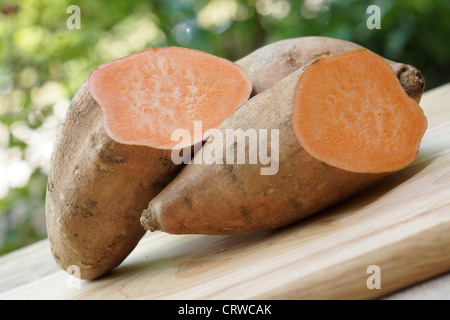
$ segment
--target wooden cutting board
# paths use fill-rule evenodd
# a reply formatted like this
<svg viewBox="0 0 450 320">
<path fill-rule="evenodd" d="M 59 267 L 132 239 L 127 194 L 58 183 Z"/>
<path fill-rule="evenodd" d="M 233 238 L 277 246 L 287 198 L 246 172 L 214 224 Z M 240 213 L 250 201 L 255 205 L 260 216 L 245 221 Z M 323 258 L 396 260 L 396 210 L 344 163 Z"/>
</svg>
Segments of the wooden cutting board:
<svg viewBox="0 0 450 320">
<path fill-rule="evenodd" d="M 418 282 L 450 270 L 450 84 L 425 93 L 421 104 L 430 123 L 416 161 L 406 169 L 383 180 L 352 199 L 317 215 L 278 231 L 243 236 L 171 235 L 160 233 L 148 233 L 128 258 L 109 275 L 94 281 L 79 281 L 58 268 L 52 259 L 47 239 L 0 258 L 0 299 L 241 299 L 362 299 L 377 298 Z M 368 289 L 368 284 L 380 284 L 380 288 Z"/>
</svg>

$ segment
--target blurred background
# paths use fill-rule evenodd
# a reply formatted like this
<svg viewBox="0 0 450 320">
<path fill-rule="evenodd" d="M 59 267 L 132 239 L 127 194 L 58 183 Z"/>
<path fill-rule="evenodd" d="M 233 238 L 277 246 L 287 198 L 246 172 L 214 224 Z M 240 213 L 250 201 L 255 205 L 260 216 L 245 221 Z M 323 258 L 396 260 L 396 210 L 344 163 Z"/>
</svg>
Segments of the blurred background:
<svg viewBox="0 0 450 320">
<path fill-rule="evenodd" d="M 235 60 L 266 44 L 283 39 L 302 36 L 319 35 L 354 41 L 387 58 L 414 65 L 422 71 L 426 80 L 426 91 L 450 81 L 450 0 L 363 1 L 359 0 L 338 1 L 328 0 L 154 0 L 150 1 L 108 0 L 53 1 L 49 0 L 0 0 L 0 255 L 11 251 L 46 237 L 44 210 L 46 185 L 50 154 L 57 129 L 63 119 L 71 99 L 91 70 L 102 63 L 151 47 L 173 45 L 199 49 L 231 60 Z M 81 10 L 81 29 L 68 29 L 66 22 L 73 12 L 67 13 L 69 5 L 77 5 Z M 370 5 L 378 5 L 381 14 L 380 29 L 369 29 L 366 24 L 372 13 L 365 13 Z"/>
</svg>

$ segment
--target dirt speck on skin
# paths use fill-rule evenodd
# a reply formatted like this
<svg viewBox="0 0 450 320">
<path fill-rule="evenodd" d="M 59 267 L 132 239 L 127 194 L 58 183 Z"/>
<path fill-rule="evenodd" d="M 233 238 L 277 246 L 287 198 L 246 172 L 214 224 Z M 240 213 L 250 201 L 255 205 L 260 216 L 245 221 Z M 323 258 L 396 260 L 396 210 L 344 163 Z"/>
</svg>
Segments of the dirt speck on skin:
<svg viewBox="0 0 450 320">
<path fill-rule="evenodd" d="M 296 199 L 292 199 L 290 202 L 291 206 L 295 209 L 297 210 L 301 210 L 302 208 L 302 206 L 300 202 Z"/>
<path fill-rule="evenodd" d="M 109 250 L 112 250 L 119 241 L 126 238 L 125 236 L 119 234 L 119 235 L 116 236 L 111 244 L 107 246 L 108 251 Z"/>
<path fill-rule="evenodd" d="M 118 155 L 109 155 L 105 152 L 100 152 L 99 154 L 99 158 L 106 163 L 113 164 L 121 164 L 126 162 L 126 158 L 124 156 Z"/>
<path fill-rule="evenodd" d="M 236 183 L 237 182 L 237 178 L 236 178 L 235 174 L 232 173 L 233 169 L 233 165 L 228 164 L 224 164 L 225 171 L 230 174 L 231 180 L 232 178 L 233 183 Z"/>
<path fill-rule="evenodd" d="M 152 189 L 155 190 L 160 190 L 164 189 L 167 185 L 167 183 L 163 181 L 159 180 L 157 180 L 152 183 Z"/>
<path fill-rule="evenodd" d="M 250 211 L 247 207 L 243 206 L 240 207 L 240 212 L 242 216 L 246 219 L 248 219 L 248 218 L 250 215 Z"/>
<path fill-rule="evenodd" d="M 224 164 L 225 168 L 225 170 L 229 173 L 231 173 L 233 170 L 233 166 L 229 164 Z"/>
<path fill-rule="evenodd" d="M 113 170 L 115 168 L 109 165 L 107 165 L 100 161 L 96 161 L 95 164 L 100 171 L 105 172 L 109 172 Z"/>
<path fill-rule="evenodd" d="M 89 209 L 95 207 L 97 203 L 93 201 L 88 200 L 81 206 L 77 204 L 70 203 L 66 204 L 66 206 L 71 214 L 76 217 L 77 216 L 81 216 L 85 218 L 87 218 L 93 216 L 92 212 L 87 209 Z"/>
<path fill-rule="evenodd" d="M 186 196 L 185 198 L 184 196 L 184 201 L 189 208 L 192 209 L 192 202 L 190 198 Z"/>
<path fill-rule="evenodd" d="M 159 157 L 158 161 L 165 167 L 166 167 L 172 164 L 173 162 L 171 160 L 164 157 Z"/>
<path fill-rule="evenodd" d="M 50 180 L 48 180 L 47 185 L 47 190 L 49 193 L 53 192 L 54 188 L 54 185 L 52 181 Z"/>
</svg>

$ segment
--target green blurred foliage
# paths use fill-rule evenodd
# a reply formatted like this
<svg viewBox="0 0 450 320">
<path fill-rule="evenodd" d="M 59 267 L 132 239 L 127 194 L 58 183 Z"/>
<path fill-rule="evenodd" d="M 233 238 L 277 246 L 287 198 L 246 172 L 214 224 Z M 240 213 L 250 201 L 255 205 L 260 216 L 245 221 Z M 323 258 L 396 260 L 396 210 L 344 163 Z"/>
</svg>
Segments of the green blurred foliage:
<svg viewBox="0 0 450 320">
<path fill-rule="evenodd" d="M 45 237 L 44 205 L 48 162 L 52 141 L 70 100 L 93 68 L 108 61 L 151 47 L 174 45 L 199 49 L 234 61 L 265 44 L 287 38 L 314 35 L 330 36 L 356 42 L 390 59 L 412 64 L 421 70 L 425 77 L 427 90 L 450 81 L 449 41 L 450 27 L 448 20 L 450 13 L 450 1 L 405 0 L 343 1 L 321 0 L 165 0 L 139 1 L 119 0 L 115 1 L 99 0 L 60 1 L 40 0 L 2 0 L 0 7 L 0 181 L 3 185 L 0 189 L 0 255 Z M 367 29 L 366 22 L 370 15 L 366 11 L 370 4 L 381 8 L 381 29 Z M 71 5 L 78 5 L 81 10 L 81 29 L 67 29 L 66 22 L 70 15 L 66 9 Z"/>
</svg>

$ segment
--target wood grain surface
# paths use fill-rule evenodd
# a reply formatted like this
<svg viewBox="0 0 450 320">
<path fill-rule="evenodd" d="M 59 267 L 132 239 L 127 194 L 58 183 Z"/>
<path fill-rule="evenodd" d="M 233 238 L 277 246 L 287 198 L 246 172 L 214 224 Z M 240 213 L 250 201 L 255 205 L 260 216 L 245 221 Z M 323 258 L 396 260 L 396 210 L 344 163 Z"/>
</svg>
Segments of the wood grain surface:
<svg viewBox="0 0 450 320">
<path fill-rule="evenodd" d="M 241 236 L 173 235 L 158 232 L 148 233 L 125 261 L 108 275 L 93 281 L 81 281 L 59 269 L 52 258 L 47 239 L 0 257 L 0 299 L 371 299 L 378 298 L 450 270 L 450 84 L 425 93 L 421 103 L 430 124 L 424 138 L 416 161 L 407 168 L 383 180 L 349 200 L 314 216 L 277 231 Z M 366 284 L 368 277 L 367 268 L 373 264 L 380 268 L 381 289 L 369 289 Z"/>
</svg>

